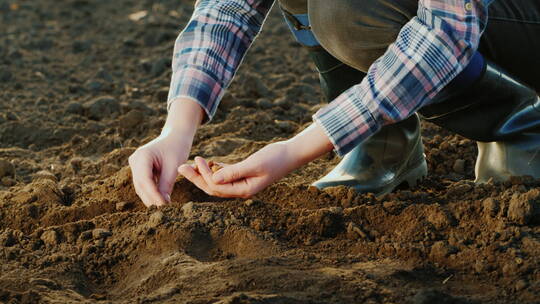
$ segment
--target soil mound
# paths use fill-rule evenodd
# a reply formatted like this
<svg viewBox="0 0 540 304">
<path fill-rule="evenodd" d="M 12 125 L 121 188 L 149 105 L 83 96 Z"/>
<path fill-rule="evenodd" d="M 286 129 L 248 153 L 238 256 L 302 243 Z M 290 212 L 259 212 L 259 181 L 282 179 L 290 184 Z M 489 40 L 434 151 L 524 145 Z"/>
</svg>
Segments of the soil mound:
<svg viewBox="0 0 540 304">
<path fill-rule="evenodd" d="M 403 189 L 379 198 L 342 187 L 320 190 L 309 186 L 340 160 L 331 153 L 299 170 L 249 200 L 225 200 L 208 196 L 180 177 L 172 195 L 173 203 L 159 210 L 144 208 L 134 191 L 126 158 L 140 145 L 158 134 L 166 116 L 165 101 L 170 74 L 168 66 L 176 35 L 189 18 L 194 1 L 66 1 L 0 2 L 0 76 L 0 303 L 208 303 L 233 304 L 350 303 L 537 303 L 540 295 L 540 181 L 517 177 L 508 182 L 476 185 L 472 182 L 476 148 L 473 142 L 448 133 L 428 123 L 423 124 L 423 138 L 431 176 L 414 189 Z M 272 141 L 289 137 L 309 124 L 313 113 L 322 105 L 316 72 L 305 51 L 292 42 L 278 12 L 274 11 L 223 101 L 216 119 L 200 128 L 192 153 L 226 163 L 240 160 Z"/>
</svg>

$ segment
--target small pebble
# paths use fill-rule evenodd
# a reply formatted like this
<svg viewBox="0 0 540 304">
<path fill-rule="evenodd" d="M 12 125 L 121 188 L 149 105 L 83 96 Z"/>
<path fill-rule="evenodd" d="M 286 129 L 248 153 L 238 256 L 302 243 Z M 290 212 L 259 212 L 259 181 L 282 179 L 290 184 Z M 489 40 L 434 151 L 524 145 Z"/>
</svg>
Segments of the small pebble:
<svg viewBox="0 0 540 304">
<path fill-rule="evenodd" d="M 189 202 L 185 204 L 184 204 L 181 209 L 182 209 L 184 217 L 189 218 L 193 217 L 195 213 L 194 207 L 194 203 L 193 202 Z"/>
</svg>

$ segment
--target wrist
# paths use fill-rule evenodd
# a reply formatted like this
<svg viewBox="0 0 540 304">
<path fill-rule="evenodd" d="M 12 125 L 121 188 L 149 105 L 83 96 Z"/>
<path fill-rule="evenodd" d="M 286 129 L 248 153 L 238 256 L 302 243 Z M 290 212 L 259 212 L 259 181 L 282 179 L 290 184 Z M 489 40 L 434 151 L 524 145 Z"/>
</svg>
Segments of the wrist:
<svg viewBox="0 0 540 304">
<path fill-rule="evenodd" d="M 328 152 L 332 151 L 333 145 L 321 127 L 315 123 L 314 123 L 300 133 L 285 142 L 288 150 L 294 163 L 295 168 L 300 167 L 323 155 Z"/>
<path fill-rule="evenodd" d="M 181 133 L 185 135 L 194 135 L 198 127 L 201 123 L 205 114 L 203 109 L 196 101 L 182 97 L 172 101 L 170 106 L 165 124 L 162 130 L 162 135 L 165 135 L 173 133 Z"/>
</svg>

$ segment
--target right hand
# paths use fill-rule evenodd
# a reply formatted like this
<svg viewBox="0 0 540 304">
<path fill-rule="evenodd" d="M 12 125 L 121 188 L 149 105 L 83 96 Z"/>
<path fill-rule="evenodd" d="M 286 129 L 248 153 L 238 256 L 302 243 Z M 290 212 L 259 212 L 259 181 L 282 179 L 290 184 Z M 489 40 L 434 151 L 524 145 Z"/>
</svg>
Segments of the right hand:
<svg viewBox="0 0 540 304">
<path fill-rule="evenodd" d="M 154 205 L 161 206 L 170 201 L 170 197 L 177 175 L 177 170 L 178 166 L 186 162 L 188 157 L 191 146 L 190 140 L 182 140 L 182 135 L 172 133 L 165 136 L 159 136 L 145 145 L 137 149 L 129 158 L 129 164 L 132 170 L 133 182 L 136 193 L 147 207 Z"/>
<path fill-rule="evenodd" d="M 136 193 L 147 207 L 154 205 L 161 206 L 170 201 L 170 197 L 178 173 L 177 169 L 181 164 L 185 163 L 189 155 L 196 130 L 204 116 L 204 111 L 200 105 L 189 99 L 174 101 L 171 105 L 167 119 L 161 135 L 138 149 L 129 157 L 129 163 L 132 173 L 132 178 Z"/>
</svg>

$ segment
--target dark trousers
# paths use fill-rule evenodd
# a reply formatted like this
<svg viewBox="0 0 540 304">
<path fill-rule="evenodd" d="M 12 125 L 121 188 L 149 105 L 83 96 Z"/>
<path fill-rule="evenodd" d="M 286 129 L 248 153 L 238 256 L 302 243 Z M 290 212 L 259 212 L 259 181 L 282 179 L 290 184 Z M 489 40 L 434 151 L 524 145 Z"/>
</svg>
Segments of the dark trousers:
<svg viewBox="0 0 540 304">
<path fill-rule="evenodd" d="M 294 14 L 307 13 L 311 22 L 312 30 L 324 49 L 318 52 L 328 51 L 335 59 L 326 59 L 326 68 L 322 71 L 335 87 L 325 88 L 330 91 L 329 98 L 335 97 L 337 91 L 341 91 L 360 81 L 357 76 L 352 76 L 351 83 L 344 84 L 344 81 L 332 81 L 332 73 L 339 77 L 344 75 L 337 70 L 350 68 L 365 72 L 376 59 L 383 55 L 389 44 L 395 41 L 402 26 L 416 15 L 419 0 L 279 0 L 282 7 Z M 496 0 L 490 5 L 488 26 L 481 39 L 479 50 L 483 56 L 499 65 L 538 91 L 540 91 L 540 0 Z M 350 67 L 345 67 L 343 63 Z"/>
</svg>

